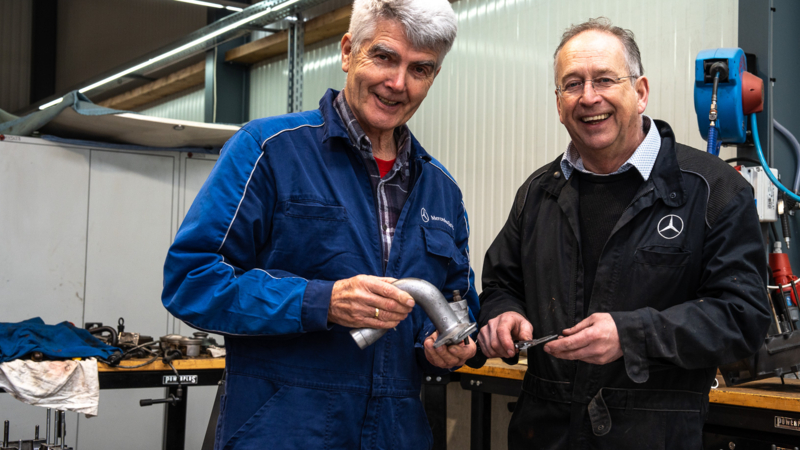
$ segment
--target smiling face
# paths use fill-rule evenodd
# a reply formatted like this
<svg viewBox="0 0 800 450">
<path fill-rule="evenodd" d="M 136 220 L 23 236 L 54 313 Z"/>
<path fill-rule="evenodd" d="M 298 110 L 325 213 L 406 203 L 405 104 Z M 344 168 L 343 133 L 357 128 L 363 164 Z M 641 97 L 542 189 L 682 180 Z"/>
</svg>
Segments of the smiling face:
<svg viewBox="0 0 800 450">
<path fill-rule="evenodd" d="M 353 53 L 353 43 L 349 33 L 342 38 L 342 69 L 348 73 L 344 93 L 347 101 L 362 128 L 374 143 L 377 137 L 392 133 L 395 128 L 404 124 L 411 118 L 426 96 L 438 71 L 438 53 L 431 50 L 413 48 L 406 37 L 403 27 L 395 21 L 381 19 L 375 25 L 375 33 L 373 39 L 362 42 L 358 51 Z"/>
<path fill-rule="evenodd" d="M 556 93 L 558 109 L 560 120 L 567 129 L 575 147 L 584 159 L 622 159 L 620 165 L 632 154 L 644 138 L 641 115 L 646 108 L 649 92 L 648 80 L 644 77 L 639 77 L 632 86 L 630 79 L 626 79 L 600 92 L 595 91 L 591 83 L 584 83 L 583 92 L 573 95 Z M 617 37 L 607 33 L 596 31 L 589 31 L 579 34 L 566 43 L 559 53 L 556 63 L 556 81 L 562 87 L 569 82 L 593 79 L 600 77 L 618 78 L 630 75 L 626 65 L 623 45 Z"/>
</svg>

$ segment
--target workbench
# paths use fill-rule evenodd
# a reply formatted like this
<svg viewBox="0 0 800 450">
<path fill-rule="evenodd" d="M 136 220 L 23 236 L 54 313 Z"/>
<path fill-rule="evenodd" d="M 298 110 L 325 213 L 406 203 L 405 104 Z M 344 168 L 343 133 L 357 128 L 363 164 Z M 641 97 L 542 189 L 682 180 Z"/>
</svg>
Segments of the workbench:
<svg viewBox="0 0 800 450">
<path fill-rule="evenodd" d="M 224 372 L 225 358 L 195 358 L 174 360 L 173 364 L 179 373 L 183 389 L 182 400 L 176 404 L 167 406 L 165 417 L 163 445 L 163 450 L 183 449 L 185 441 L 186 417 L 189 386 L 204 386 L 217 385 L 220 381 Z M 124 369 L 117 367 L 111 367 L 103 363 L 98 363 L 100 389 L 122 389 L 163 387 L 167 388 L 165 397 L 177 394 L 177 381 L 171 368 L 160 359 L 142 367 L 131 369 Z M 148 360 L 129 359 L 122 362 L 122 366 L 135 366 L 143 363 Z M 154 405 L 148 407 L 157 408 L 161 405 Z"/>
<path fill-rule="evenodd" d="M 710 402 L 709 415 L 704 428 L 704 450 L 735 449 L 758 450 L 793 449 L 800 446 L 800 380 L 786 379 L 783 385 L 778 377 L 747 383 L 734 387 L 725 387 L 721 376 L 718 376 L 719 387 L 711 390 L 709 397 Z M 491 394 L 499 394 L 513 396 L 519 395 L 527 365 L 521 364 L 510 366 L 497 359 L 490 359 L 482 369 L 472 369 L 465 366 L 455 372 L 452 381 L 459 381 L 462 388 L 472 392 L 471 429 L 476 436 L 471 438 L 471 450 L 488 450 L 490 446 L 489 434 L 491 411 Z"/>
</svg>

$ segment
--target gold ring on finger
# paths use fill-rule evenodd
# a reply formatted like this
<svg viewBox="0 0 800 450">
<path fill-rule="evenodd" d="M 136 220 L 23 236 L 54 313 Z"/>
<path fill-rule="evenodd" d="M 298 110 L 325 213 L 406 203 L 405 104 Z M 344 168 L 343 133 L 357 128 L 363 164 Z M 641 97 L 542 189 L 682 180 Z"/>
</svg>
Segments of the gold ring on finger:
<svg viewBox="0 0 800 450">
<path fill-rule="evenodd" d="M 378 319 L 379 318 L 379 314 L 380 312 L 379 308 L 376 307 L 375 310 L 375 319 Z"/>
</svg>

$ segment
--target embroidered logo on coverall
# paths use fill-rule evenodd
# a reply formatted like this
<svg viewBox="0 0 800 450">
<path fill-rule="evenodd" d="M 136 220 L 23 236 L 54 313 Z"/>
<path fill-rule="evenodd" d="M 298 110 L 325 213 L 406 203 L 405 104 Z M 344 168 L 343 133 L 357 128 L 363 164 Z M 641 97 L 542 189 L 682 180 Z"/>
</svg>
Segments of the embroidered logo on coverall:
<svg viewBox="0 0 800 450">
<path fill-rule="evenodd" d="M 421 216 L 423 221 L 427 223 L 428 221 L 429 223 L 429 216 L 427 212 L 424 207 L 421 210 Z"/>
<path fill-rule="evenodd" d="M 657 228 L 658 231 L 661 236 L 666 239 L 674 239 L 682 233 L 684 226 L 683 220 L 678 215 L 671 214 L 662 218 L 659 222 Z"/>
</svg>

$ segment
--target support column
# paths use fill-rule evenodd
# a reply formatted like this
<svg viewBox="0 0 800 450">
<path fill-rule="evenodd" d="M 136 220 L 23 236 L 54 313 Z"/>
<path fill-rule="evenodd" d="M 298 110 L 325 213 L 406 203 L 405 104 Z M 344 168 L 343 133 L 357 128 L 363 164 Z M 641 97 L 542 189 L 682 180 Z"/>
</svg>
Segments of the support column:
<svg viewBox="0 0 800 450">
<path fill-rule="evenodd" d="M 289 28 L 288 47 L 288 105 L 287 112 L 289 113 L 302 111 L 303 89 L 303 68 L 304 46 L 304 22 L 301 12 L 296 13 L 296 19 Z"/>
<path fill-rule="evenodd" d="M 205 87 L 205 107 L 204 122 L 211 123 L 240 124 L 249 121 L 249 70 L 247 66 L 238 64 L 228 63 L 224 60 L 226 51 L 247 43 L 247 37 L 242 37 L 222 44 L 206 52 Z"/>
</svg>

